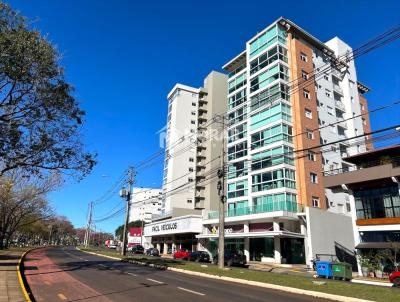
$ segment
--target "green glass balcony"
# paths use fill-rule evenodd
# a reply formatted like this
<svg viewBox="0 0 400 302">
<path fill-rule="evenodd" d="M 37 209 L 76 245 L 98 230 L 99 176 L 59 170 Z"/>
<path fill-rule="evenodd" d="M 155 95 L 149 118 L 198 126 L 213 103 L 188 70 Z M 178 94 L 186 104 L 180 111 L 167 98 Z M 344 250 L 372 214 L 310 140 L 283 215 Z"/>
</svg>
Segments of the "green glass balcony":
<svg viewBox="0 0 400 302">
<path fill-rule="evenodd" d="M 304 206 L 296 202 L 286 201 L 278 201 L 280 202 L 265 203 L 248 207 L 238 208 L 233 210 L 229 210 L 225 212 L 225 217 L 233 217 L 247 215 L 265 213 L 280 211 L 285 211 L 295 213 L 304 211 Z M 216 211 L 208 213 L 208 219 L 217 219 L 219 211 Z"/>
</svg>

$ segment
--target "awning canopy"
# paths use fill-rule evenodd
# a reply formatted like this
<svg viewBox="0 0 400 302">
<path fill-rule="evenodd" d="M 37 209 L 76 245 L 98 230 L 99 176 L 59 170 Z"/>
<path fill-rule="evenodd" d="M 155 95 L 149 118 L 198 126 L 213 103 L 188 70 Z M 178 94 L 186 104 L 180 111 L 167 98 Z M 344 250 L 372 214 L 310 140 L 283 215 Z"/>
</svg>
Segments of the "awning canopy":
<svg viewBox="0 0 400 302">
<path fill-rule="evenodd" d="M 356 249 L 400 249 L 400 242 L 361 242 L 363 243 L 359 243 L 356 247 Z"/>
</svg>

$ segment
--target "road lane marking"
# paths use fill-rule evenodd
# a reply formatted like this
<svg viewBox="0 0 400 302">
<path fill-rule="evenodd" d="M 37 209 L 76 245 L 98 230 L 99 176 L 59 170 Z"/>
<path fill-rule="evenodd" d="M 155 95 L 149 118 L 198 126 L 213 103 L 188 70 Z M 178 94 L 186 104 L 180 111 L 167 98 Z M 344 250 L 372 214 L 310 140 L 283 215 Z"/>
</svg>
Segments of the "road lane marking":
<svg viewBox="0 0 400 302">
<path fill-rule="evenodd" d="M 63 300 L 67 300 L 66 296 L 61 293 L 60 293 L 56 295 L 60 298 L 59 299 Z"/>
<path fill-rule="evenodd" d="M 188 289 L 180 287 L 178 287 L 178 289 L 188 292 L 202 296 L 206 296 L 204 295 L 206 294 L 198 292 Z"/>
<path fill-rule="evenodd" d="M 148 280 L 156 283 L 163 284 L 165 283 L 157 280 L 156 280 L 148 278 L 146 279 Z"/>
<path fill-rule="evenodd" d="M 132 276 L 137 276 L 137 274 L 127 272 L 129 273 L 126 273 Z"/>
</svg>

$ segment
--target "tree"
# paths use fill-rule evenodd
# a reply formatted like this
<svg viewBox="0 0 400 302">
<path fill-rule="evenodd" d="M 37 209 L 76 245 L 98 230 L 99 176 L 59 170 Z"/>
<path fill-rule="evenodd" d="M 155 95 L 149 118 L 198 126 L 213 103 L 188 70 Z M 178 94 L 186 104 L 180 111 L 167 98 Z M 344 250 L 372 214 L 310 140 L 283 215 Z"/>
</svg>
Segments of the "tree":
<svg viewBox="0 0 400 302">
<path fill-rule="evenodd" d="M 23 172 L 15 170 L 7 176 L 0 177 L 0 249 L 6 248 L 10 245 L 10 240 L 16 232 L 41 220 L 48 220 L 53 216 L 53 212 L 46 199 L 46 194 L 60 184 L 60 178 L 56 175 L 52 175 L 45 178 L 25 177 Z"/>
<path fill-rule="evenodd" d="M 128 233 L 130 228 L 141 227 L 144 225 L 144 222 L 140 220 L 135 220 L 137 221 L 133 221 L 128 224 L 128 229 L 127 227 Z M 120 225 L 115 231 L 115 234 L 116 238 L 122 238 L 123 233 L 124 229 L 124 225 Z"/>
<path fill-rule="evenodd" d="M 59 64 L 60 56 L 54 46 L 37 31 L 28 29 L 26 23 L 26 19 L 20 16 L 6 4 L 0 2 L 0 135 L 0 176 L 4 176 L 7 172 L 17 169 L 23 169 L 26 175 L 36 175 L 41 176 L 51 171 L 66 172 L 80 179 L 89 173 L 96 163 L 96 154 L 85 151 L 81 139 L 80 131 L 85 112 L 80 109 L 78 102 L 73 95 L 73 87 L 65 81 L 63 68 Z"/>
</svg>

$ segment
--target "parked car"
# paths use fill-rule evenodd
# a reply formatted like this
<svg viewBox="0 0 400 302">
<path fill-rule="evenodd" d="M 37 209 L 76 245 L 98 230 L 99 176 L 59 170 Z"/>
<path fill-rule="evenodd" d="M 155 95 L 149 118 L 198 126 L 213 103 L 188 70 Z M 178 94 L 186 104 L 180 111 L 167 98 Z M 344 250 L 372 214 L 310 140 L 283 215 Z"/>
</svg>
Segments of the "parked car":
<svg viewBox="0 0 400 302">
<path fill-rule="evenodd" d="M 114 244 L 112 244 L 107 247 L 110 249 L 115 249 L 118 247 Z"/>
<path fill-rule="evenodd" d="M 158 250 L 159 249 L 154 248 L 150 248 L 146 250 L 145 254 L 148 256 L 160 256 L 160 254 Z"/>
<path fill-rule="evenodd" d="M 210 257 L 208 253 L 204 251 L 196 251 L 191 253 L 190 254 L 188 259 L 189 261 L 202 262 L 210 262 Z"/>
<path fill-rule="evenodd" d="M 134 246 L 133 246 L 129 248 L 128 247 L 128 251 L 132 253 L 133 254 L 143 254 L 144 252 L 144 247 L 140 245 L 136 245 Z"/>
<path fill-rule="evenodd" d="M 230 266 L 245 266 L 246 264 L 246 257 L 243 252 L 244 251 L 226 250 L 224 254 L 224 261 L 225 265 Z M 218 254 L 216 254 L 213 258 L 213 262 L 214 264 L 218 264 Z"/>
<path fill-rule="evenodd" d="M 173 253 L 173 258 L 175 259 L 179 259 L 188 260 L 189 257 L 191 252 L 190 252 L 187 250 L 182 249 L 180 250 L 179 250 Z"/>
<path fill-rule="evenodd" d="M 389 275 L 389 279 L 392 284 L 393 282 L 393 286 L 396 287 L 400 287 L 400 272 L 396 271 L 398 272 L 393 272 Z"/>
</svg>

